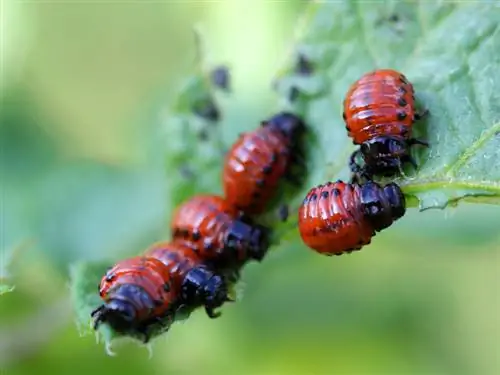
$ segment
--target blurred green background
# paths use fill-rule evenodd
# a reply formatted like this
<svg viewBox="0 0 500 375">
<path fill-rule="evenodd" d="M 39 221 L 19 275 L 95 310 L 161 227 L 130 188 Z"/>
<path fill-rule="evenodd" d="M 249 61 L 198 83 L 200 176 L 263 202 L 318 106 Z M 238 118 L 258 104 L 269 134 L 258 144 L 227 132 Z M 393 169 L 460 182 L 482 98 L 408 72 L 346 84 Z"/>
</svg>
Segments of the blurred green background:
<svg viewBox="0 0 500 375">
<path fill-rule="evenodd" d="M 215 2 L 43 2 L 2 1 L 2 19 L 1 198 L 2 208 L 0 276 L 16 286 L 15 292 L 0 297 L 0 371 L 14 375 L 41 373 L 64 374 L 228 374 L 485 375 L 500 374 L 500 239 L 498 206 L 461 205 L 444 211 L 410 212 L 394 228 L 377 236 L 372 245 L 354 256 L 323 258 L 295 243 L 285 244 L 261 265 L 249 264 L 242 283 L 243 300 L 225 308 L 223 318 L 211 322 L 200 311 L 155 343 L 153 359 L 149 360 L 147 350 L 133 344 L 116 347 L 117 357 L 109 357 L 91 334 L 80 338 L 69 298 L 67 267 L 71 261 L 116 258 L 139 250 L 162 235 L 169 210 L 161 149 L 155 144 L 156 116 L 169 102 L 183 77 L 189 73 L 194 61 L 193 24 L 201 24 L 210 49 L 209 61 L 228 64 L 232 71 L 232 97 L 224 101 L 224 113 L 238 126 L 223 133 L 233 137 L 238 129 L 252 127 L 276 107 L 270 83 L 290 47 L 295 22 L 307 1 L 244 1 Z"/>
</svg>

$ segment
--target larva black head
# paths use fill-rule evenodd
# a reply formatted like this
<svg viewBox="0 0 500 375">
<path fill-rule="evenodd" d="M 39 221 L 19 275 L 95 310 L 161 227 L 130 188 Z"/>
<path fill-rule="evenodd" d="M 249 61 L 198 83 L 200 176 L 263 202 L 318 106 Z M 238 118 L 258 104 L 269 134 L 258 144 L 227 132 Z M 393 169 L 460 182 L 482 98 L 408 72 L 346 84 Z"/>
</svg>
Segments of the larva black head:
<svg viewBox="0 0 500 375">
<path fill-rule="evenodd" d="M 369 140 L 360 145 L 360 151 L 366 164 L 375 175 L 392 175 L 399 172 L 402 164 L 410 159 L 409 148 L 407 141 L 403 137 L 389 136 L 381 136 Z"/>
<path fill-rule="evenodd" d="M 92 312 L 91 315 L 94 321 L 94 327 L 97 329 L 100 324 L 106 323 L 116 331 L 121 332 L 129 332 L 135 330 L 140 323 L 139 318 L 141 311 L 148 311 L 154 308 L 155 303 L 145 290 L 136 285 L 130 284 L 122 284 L 115 289 L 109 292 L 107 302 Z"/>
<path fill-rule="evenodd" d="M 287 137 L 293 143 L 299 135 L 303 133 L 305 129 L 305 125 L 302 119 L 296 115 L 288 112 L 282 112 L 275 115 L 266 121 L 262 122 L 262 126 L 267 126 L 277 130 Z"/>
<path fill-rule="evenodd" d="M 97 329 L 101 324 L 105 323 L 118 332 L 127 332 L 132 330 L 137 324 L 137 310 L 131 301 L 125 298 L 125 296 L 118 296 L 121 298 L 112 298 L 104 304 L 96 309 L 91 313 L 94 323 L 94 329 Z"/>
<path fill-rule="evenodd" d="M 406 204 L 405 197 L 398 185 L 394 183 L 390 183 L 383 188 L 383 190 L 390 204 L 393 219 L 396 220 L 400 218 L 405 215 L 406 209 Z"/>
<path fill-rule="evenodd" d="M 233 261 L 245 261 L 249 258 L 259 261 L 261 261 L 267 252 L 269 245 L 269 231 L 267 228 L 260 225 L 250 223 L 239 220 L 234 220 L 226 234 L 224 242 L 227 249 L 231 251 Z"/>
<path fill-rule="evenodd" d="M 212 318 L 217 316 L 220 314 L 214 313 L 214 309 L 222 306 L 224 302 L 229 301 L 227 286 L 225 280 L 219 275 L 210 270 L 207 266 L 203 265 L 191 269 L 186 275 L 183 281 L 182 288 L 182 298 L 185 304 L 193 306 L 204 305 L 207 313 Z"/>
<path fill-rule="evenodd" d="M 380 231 L 388 227 L 396 220 L 405 214 L 405 202 L 404 197 L 398 186 L 392 183 L 383 188 L 373 181 L 369 181 L 361 186 L 361 203 L 364 216 L 372 225 L 376 231 Z"/>
</svg>

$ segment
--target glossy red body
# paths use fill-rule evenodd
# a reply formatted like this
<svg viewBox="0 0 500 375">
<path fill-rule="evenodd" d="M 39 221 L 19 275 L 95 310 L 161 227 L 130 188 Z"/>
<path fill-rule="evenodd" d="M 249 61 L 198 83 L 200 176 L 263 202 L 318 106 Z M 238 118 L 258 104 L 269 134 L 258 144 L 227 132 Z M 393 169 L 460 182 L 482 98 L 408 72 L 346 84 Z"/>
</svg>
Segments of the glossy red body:
<svg viewBox="0 0 500 375">
<path fill-rule="evenodd" d="M 415 106 L 414 88 L 404 75 L 394 70 L 386 69 L 380 69 L 366 74 L 353 84 L 348 91 L 345 98 L 343 115 L 349 135 L 355 144 L 361 144 L 375 137 L 382 136 L 397 136 L 408 140 L 412 134 L 412 126 L 414 122 L 416 113 Z"/>
<path fill-rule="evenodd" d="M 172 235 L 175 243 L 188 247 L 196 251 L 203 261 L 210 260 L 218 257 L 224 252 L 226 247 L 225 240 L 226 236 L 240 212 L 221 197 L 214 195 L 198 195 L 188 200 L 179 206 L 174 213 L 171 226 Z M 247 254 L 243 253 L 239 255 L 243 260 Z"/>
<path fill-rule="evenodd" d="M 270 127 L 261 127 L 252 132 L 242 134 L 240 138 L 233 145 L 226 157 L 223 172 L 223 179 L 224 193 L 229 203 L 249 214 L 257 214 L 263 212 L 275 192 L 278 183 L 285 173 L 290 160 L 289 140 L 281 133 Z"/>
<path fill-rule="evenodd" d="M 298 225 L 303 242 L 309 247 L 322 254 L 329 255 L 338 255 L 356 250 L 369 243 L 374 233 L 373 227 L 365 218 L 361 208 L 361 199 L 359 186 L 342 182 L 335 182 L 316 187 L 310 190 L 299 210 Z"/>
<path fill-rule="evenodd" d="M 190 248 L 181 244 L 169 242 L 158 242 L 150 247 L 146 252 L 145 255 L 159 260 L 163 263 L 168 270 L 172 282 L 175 289 L 180 290 L 186 275 L 190 270 L 202 264 L 203 262 L 201 258 Z"/>
<path fill-rule="evenodd" d="M 104 302 L 108 302 L 113 297 L 114 291 L 119 290 L 119 287 L 126 284 L 135 286 L 139 288 L 153 304 L 149 306 L 144 303 L 137 304 L 130 301 L 136 307 L 141 306 L 135 310 L 137 323 L 163 317 L 173 307 L 176 302 L 178 291 L 173 284 L 169 268 L 157 259 L 145 256 L 138 256 L 121 261 L 111 268 L 101 280 L 99 291 L 100 295 Z"/>
</svg>

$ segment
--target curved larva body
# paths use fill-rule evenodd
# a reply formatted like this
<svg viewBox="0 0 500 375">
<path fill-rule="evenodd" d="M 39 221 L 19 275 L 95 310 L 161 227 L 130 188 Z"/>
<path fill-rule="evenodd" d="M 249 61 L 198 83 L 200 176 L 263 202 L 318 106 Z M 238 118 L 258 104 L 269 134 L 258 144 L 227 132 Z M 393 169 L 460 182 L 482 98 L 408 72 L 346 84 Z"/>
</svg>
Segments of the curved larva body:
<svg viewBox="0 0 500 375">
<path fill-rule="evenodd" d="M 220 263 L 240 263 L 250 259 L 261 260 L 268 248 L 267 237 L 267 232 L 264 227 L 252 223 L 240 215 L 238 210 L 221 197 L 213 195 L 198 195 L 188 200 L 179 206 L 173 216 L 171 229 L 174 242 L 192 248 L 205 261 L 216 260 Z"/>
<path fill-rule="evenodd" d="M 345 183 L 340 181 L 317 186 L 310 190 L 299 210 L 298 225 L 302 240 L 309 247 L 322 254 L 329 255 L 338 255 L 360 249 L 365 245 L 369 244 L 376 231 L 380 231 L 387 227 L 404 214 L 405 210 L 405 199 L 398 186 L 394 184 L 389 184 L 383 188 L 372 182 L 362 185 Z"/>
<path fill-rule="evenodd" d="M 99 288 L 99 292 L 104 304 L 92 312 L 95 328 L 106 321 L 113 329 L 119 332 L 144 334 L 144 342 L 148 341 L 148 329 L 150 325 L 159 323 L 168 324 L 177 308 L 178 290 L 174 288 L 169 270 L 161 261 L 150 257 L 138 256 L 121 261 L 111 268 L 102 279 Z"/>
<path fill-rule="evenodd" d="M 415 110 L 414 88 L 404 75 L 393 70 L 378 70 L 367 74 L 353 84 L 347 93 L 344 103 L 344 108 L 346 127 L 355 144 L 359 145 L 373 138 L 381 135 L 388 136 L 399 136 L 407 138 L 411 137 L 411 132 L 414 120 Z"/>
<path fill-rule="evenodd" d="M 415 106 L 414 88 L 404 75 L 394 70 L 388 69 L 382 69 L 365 74 L 349 88 L 344 101 L 344 110 L 343 115 L 349 136 L 353 139 L 353 143 L 361 146 L 351 159 L 351 169 L 356 173 L 362 170 L 367 177 L 376 174 L 391 175 L 398 171 L 404 162 L 415 164 L 410 154 L 410 146 L 414 144 L 428 145 L 424 142 L 412 138 L 412 129 L 414 122 L 424 115 L 417 112 Z M 361 154 L 366 166 L 363 170 L 355 163 L 355 154 Z"/>
<path fill-rule="evenodd" d="M 251 132 L 245 133 L 235 142 L 226 157 L 223 169 L 223 184 L 225 197 L 230 204 L 248 214 L 259 214 L 266 210 L 269 202 L 275 194 L 279 182 L 289 171 L 290 165 L 296 155 L 298 139 L 304 128 L 301 118 L 289 113 L 280 113 L 263 122 L 259 128 Z"/>
<path fill-rule="evenodd" d="M 228 300 L 228 291 L 226 283 L 223 276 L 216 273 L 189 247 L 179 244 L 167 242 L 160 242 L 155 244 L 147 250 L 146 255 L 159 260 L 163 263 L 168 270 L 174 289 L 179 290 L 179 302 L 190 308 L 194 308 L 203 305 L 208 315 L 213 318 L 221 315 L 213 311 Z"/>
</svg>

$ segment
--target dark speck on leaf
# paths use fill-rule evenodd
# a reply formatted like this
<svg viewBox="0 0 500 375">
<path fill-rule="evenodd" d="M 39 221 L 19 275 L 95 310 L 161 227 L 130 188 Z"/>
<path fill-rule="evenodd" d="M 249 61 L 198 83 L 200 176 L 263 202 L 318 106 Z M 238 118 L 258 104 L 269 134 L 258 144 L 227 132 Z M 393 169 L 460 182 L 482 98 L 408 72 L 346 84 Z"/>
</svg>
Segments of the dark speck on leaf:
<svg viewBox="0 0 500 375">
<path fill-rule="evenodd" d="M 388 19 L 391 22 L 399 22 L 400 20 L 400 18 L 398 14 L 394 13 L 390 15 Z"/>
<path fill-rule="evenodd" d="M 230 73 L 228 67 L 224 66 L 216 66 L 211 72 L 211 80 L 214 85 L 224 91 L 230 91 Z"/>
<path fill-rule="evenodd" d="M 204 128 L 199 131 L 198 136 L 199 140 L 204 141 L 208 140 L 208 130 L 205 128 Z"/>
<path fill-rule="evenodd" d="M 179 172 L 183 178 L 187 179 L 191 179 L 194 178 L 194 173 L 190 166 L 186 164 L 181 164 L 179 167 Z"/>
<path fill-rule="evenodd" d="M 194 107 L 193 112 L 204 119 L 212 122 L 216 122 L 220 120 L 220 113 L 213 100 L 214 99 L 210 97 L 205 100 Z"/>
<path fill-rule="evenodd" d="M 280 220 L 284 222 L 285 221 L 288 219 L 289 215 L 289 209 L 288 205 L 281 205 L 279 208 L 278 212 L 278 216 Z"/>
<path fill-rule="evenodd" d="M 312 64 L 303 54 L 299 54 L 296 65 L 296 73 L 297 73 L 301 75 L 309 75 L 313 72 L 313 68 Z"/>
</svg>

